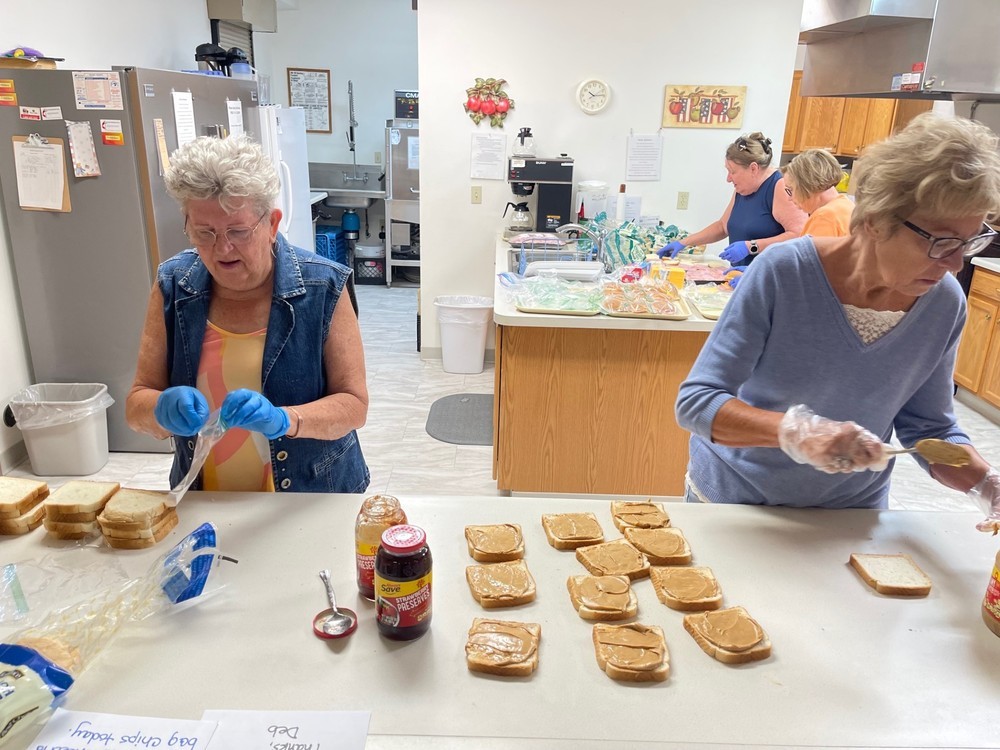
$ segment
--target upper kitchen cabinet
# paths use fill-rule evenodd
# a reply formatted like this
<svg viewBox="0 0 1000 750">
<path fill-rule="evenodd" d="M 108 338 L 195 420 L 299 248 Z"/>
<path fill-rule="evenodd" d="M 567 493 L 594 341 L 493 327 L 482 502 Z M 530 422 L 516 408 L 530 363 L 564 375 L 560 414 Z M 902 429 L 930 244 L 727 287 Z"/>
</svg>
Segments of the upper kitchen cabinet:
<svg viewBox="0 0 1000 750">
<path fill-rule="evenodd" d="M 208 16 L 213 19 L 244 22 L 250 25 L 254 32 L 275 32 L 277 28 L 277 0 L 207 0 Z"/>
<path fill-rule="evenodd" d="M 794 151 L 801 151 L 812 148 L 818 148 L 836 151 L 845 107 L 845 99 L 837 97 L 806 97 L 801 100 Z"/>
<path fill-rule="evenodd" d="M 798 129 L 798 120 L 801 108 L 802 97 L 800 95 L 800 90 L 802 74 L 802 70 L 796 70 L 793 75 L 792 85 L 784 130 L 784 138 L 782 146 L 782 152 L 794 152 L 796 149 L 796 141 Z"/>
<path fill-rule="evenodd" d="M 840 154 L 857 156 L 866 143 L 867 124 L 870 113 L 870 100 L 850 98 L 846 100 L 843 113 L 836 152 Z"/>
</svg>

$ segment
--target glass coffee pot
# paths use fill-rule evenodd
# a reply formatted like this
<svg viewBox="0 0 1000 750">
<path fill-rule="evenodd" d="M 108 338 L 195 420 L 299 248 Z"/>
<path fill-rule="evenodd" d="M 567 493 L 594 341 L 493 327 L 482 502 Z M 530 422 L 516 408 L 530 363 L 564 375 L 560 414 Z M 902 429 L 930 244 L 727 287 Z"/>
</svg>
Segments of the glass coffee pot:
<svg viewBox="0 0 1000 750">
<path fill-rule="evenodd" d="M 528 208 L 528 202 L 514 203 L 509 201 L 502 216 L 507 217 L 507 210 L 512 207 L 514 210 L 511 216 L 510 223 L 507 228 L 513 232 L 529 232 L 534 230 L 534 220 Z"/>
<path fill-rule="evenodd" d="M 533 136 L 529 127 L 525 127 L 520 129 L 518 133 L 514 138 L 512 146 L 512 154 L 515 156 L 535 156 L 535 144 Z"/>
</svg>

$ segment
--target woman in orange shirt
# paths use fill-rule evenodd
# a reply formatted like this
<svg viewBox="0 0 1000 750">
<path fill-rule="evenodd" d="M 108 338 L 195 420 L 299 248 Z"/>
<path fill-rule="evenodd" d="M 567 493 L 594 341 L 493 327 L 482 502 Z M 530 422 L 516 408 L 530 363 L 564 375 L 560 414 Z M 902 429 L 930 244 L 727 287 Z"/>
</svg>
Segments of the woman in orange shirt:
<svg viewBox="0 0 1000 750">
<path fill-rule="evenodd" d="M 837 160 L 827 151 L 820 149 L 808 149 L 792 159 L 784 168 L 785 190 L 795 204 L 810 216 L 802 230 L 803 235 L 838 237 L 846 236 L 850 233 L 849 226 L 854 204 L 850 198 L 837 192 L 836 187 L 843 177 L 843 172 Z"/>
</svg>

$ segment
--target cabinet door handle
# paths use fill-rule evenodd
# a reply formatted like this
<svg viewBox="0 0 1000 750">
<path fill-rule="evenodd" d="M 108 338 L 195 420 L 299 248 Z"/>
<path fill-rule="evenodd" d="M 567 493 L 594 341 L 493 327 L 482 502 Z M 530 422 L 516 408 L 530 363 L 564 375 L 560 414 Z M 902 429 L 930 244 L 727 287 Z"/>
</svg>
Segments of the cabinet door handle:
<svg viewBox="0 0 1000 750">
<path fill-rule="evenodd" d="M 985 320 L 987 321 L 991 320 L 991 316 L 992 317 L 990 313 L 987 313 L 985 316 Z"/>
</svg>

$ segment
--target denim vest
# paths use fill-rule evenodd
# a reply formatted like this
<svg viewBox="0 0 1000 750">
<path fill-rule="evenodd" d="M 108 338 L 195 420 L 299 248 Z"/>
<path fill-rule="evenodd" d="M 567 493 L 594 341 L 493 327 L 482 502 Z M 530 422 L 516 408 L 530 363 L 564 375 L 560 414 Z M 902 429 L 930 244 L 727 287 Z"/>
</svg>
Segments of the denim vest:
<svg viewBox="0 0 1000 750">
<path fill-rule="evenodd" d="M 262 392 L 276 407 L 306 403 L 328 396 L 322 354 L 333 312 L 350 272 L 345 267 L 293 246 L 279 233 L 273 247 L 275 255 L 274 287 L 262 361 Z M 159 265 L 158 283 L 163 296 L 170 386 L 185 385 L 195 387 L 209 306 L 212 278 L 195 251 L 188 249 Z M 368 486 L 370 477 L 355 430 L 338 440 L 276 438 L 269 443 L 274 486 L 280 492 L 362 493 Z M 175 454 L 170 476 L 172 486 L 176 485 L 191 466 L 195 439 L 174 436 Z M 201 489 L 200 476 L 191 489 Z"/>
</svg>

